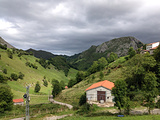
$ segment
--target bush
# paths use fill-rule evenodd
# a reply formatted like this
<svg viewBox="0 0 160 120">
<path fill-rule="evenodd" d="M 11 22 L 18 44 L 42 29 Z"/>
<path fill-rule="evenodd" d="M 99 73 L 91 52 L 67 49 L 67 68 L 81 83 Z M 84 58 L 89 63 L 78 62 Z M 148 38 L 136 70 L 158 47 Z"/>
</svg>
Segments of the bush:
<svg viewBox="0 0 160 120">
<path fill-rule="evenodd" d="M 13 59 L 13 55 L 12 51 L 8 49 L 7 52 L 9 58 L 12 59 Z"/>
<path fill-rule="evenodd" d="M 48 85 L 48 84 L 47 80 L 44 79 L 43 82 L 43 84 L 46 88 Z"/>
<path fill-rule="evenodd" d="M 6 83 L 7 79 L 8 78 L 2 75 L 0 75 L 0 83 Z"/>
<path fill-rule="evenodd" d="M 39 82 L 37 81 L 34 91 L 34 92 L 38 93 L 39 92 L 41 88 Z"/>
<path fill-rule="evenodd" d="M 83 105 L 86 104 L 87 99 L 86 98 L 86 93 L 85 93 L 80 97 L 79 104 L 81 106 Z"/>
<path fill-rule="evenodd" d="M 0 44 L 0 48 L 6 50 L 7 50 L 7 45 L 6 44 L 4 45 Z"/>
<path fill-rule="evenodd" d="M 23 79 L 24 75 L 23 73 L 19 72 L 19 79 Z"/>
<path fill-rule="evenodd" d="M 33 67 L 31 68 L 38 69 L 38 65 L 37 67 L 36 65 L 29 62 L 24 63 L 27 65 L 25 66 Z"/>
<path fill-rule="evenodd" d="M 86 103 L 85 104 L 80 107 L 80 108 L 76 113 L 81 115 L 84 114 L 88 114 L 90 111 L 90 104 Z"/>
<path fill-rule="evenodd" d="M 16 82 L 18 79 L 18 75 L 14 73 L 11 74 L 11 79 L 15 80 Z"/>
<path fill-rule="evenodd" d="M 3 69 L 3 73 L 6 74 L 7 74 L 7 69 Z"/>
<path fill-rule="evenodd" d="M 74 79 L 71 79 L 70 81 L 69 79 L 68 86 L 70 88 L 76 84 L 78 82 Z"/>
</svg>

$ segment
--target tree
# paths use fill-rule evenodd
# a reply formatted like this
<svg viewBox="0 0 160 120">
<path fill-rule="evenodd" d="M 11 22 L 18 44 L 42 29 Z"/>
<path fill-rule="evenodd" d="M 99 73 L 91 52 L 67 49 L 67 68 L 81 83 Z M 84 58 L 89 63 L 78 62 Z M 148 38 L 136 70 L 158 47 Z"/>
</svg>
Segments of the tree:
<svg viewBox="0 0 160 120">
<path fill-rule="evenodd" d="M 132 48 L 134 47 L 130 47 L 128 51 L 129 57 L 130 58 L 131 58 L 136 55 L 136 51 Z"/>
<path fill-rule="evenodd" d="M 6 83 L 7 81 L 6 77 L 2 75 L 0 75 L 0 83 Z"/>
<path fill-rule="evenodd" d="M 86 102 L 87 101 L 86 96 L 86 92 L 80 97 L 79 104 L 80 106 L 84 105 Z"/>
<path fill-rule="evenodd" d="M 118 58 L 118 55 L 116 53 L 112 52 L 111 53 L 109 57 L 108 57 L 107 61 L 110 63 L 114 61 Z"/>
<path fill-rule="evenodd" d="M 53 83 L 52 86 L 53 87 L 52 92 L 53 98 L 55 98 L 62 90 L 62 89 L 59 82 L 55 81 L 57 82 L 51 82 Z"/>
<path fill-rule="evenodd" d="M 39 82 L 37 81 L 34 91 L 37 93 L 39 92 L 41 88 Z"/>
<path fill-rule="evenodd" d="M 11 74 L 11 79 L 15 80 L 16 82 L 18 79 L 18 75 L 14 73 Z"/>
<path fill-rule="evenodd" d="M 156 65 L 156 62 L 154 58 L 148 53 L 147 53 L 144 55 L 138 54 L 133 57 L 129 60 L 128 60 L 126 64 L 126 68 L 123 72 L 126 78 L 126 82 L 128 86 L 128 90 L 131 91 L 135 91 L 142 90 L 142 86 L 143 88 L 145 74 L 149 73 L 148 72 L 153 70 Z"/>
<path fill-rule="evenodd" d="M 46 88 L 48 85 L 48 83 L 46 79 L 43 80 L 43 84 Z"/>
<path fill-rule="evenodd" d="M 108 64 L 108 60 L 107 62 L 106 58 L 102 57 L 99 59 L 98 60 L 98 67 L 99 71 L 104 69 L 106 65 L 107 67 Z"/>
<path fill-rule="evenodd" d="M 65 88 L 65 84 L 63 80 L 61 80 L 60 83 L 61 89 L 64 90 Z"/>
<path fill-rule="evenodd" d="M 78 83 L 84 79 L 85 77 L 85 72 L 81 71 L 79 71 L 76 75 L 76 79 L 77 83 Z"/>
<path fill-rule="evenodd" d="M 3 111 L 11 110 L 13 106 L 13 95 L 9 86 L 5 84 L 0 84 L 0 112 L 3 113 L 5 112 Z"/>
<path fill-rule="evenodd" d="M 124 109 L 126 102 L 126 100 L 125 100 L 127 96 L 127 85 L 125 81 L 123 80 L 117 80 L 115 83 L 114 89 L 113 87 L 112 90 L 112 94 L 114 94 L 115 98 L 115 106 L 117 106 L 120 111 L 120 114 L 123 107 Z"/>
<path fill-rule="evenodd" d="M 53 78 L 51 83 L 53 87 L 55 85 L 53 84 L 59 83 L 59 81 L 55 79 L 54 80 Z"/>
<path fill-rule="evenodd" d="M 5 69 L 7 68 L 3 69 L 3 73 L 6 74 L 7 74 L 7 69 Z"/>
<path fill-rule="evenodd" d="M 12 59 L 13 59 L 13 55 L 12 51 L 8 49 L 7 52 L 9 58 Z"/>
<path fill-rule="evenodd" d="M 21 72 L 19 72 L 19 79 L 23 79 L 25 75 Z"/>
<path fill-rule="evenodd" d="M 102 80 L 104 76 L 104 74 L 101 70 L 99 77 L 100 75 L 100 80 Z"/>
<path fill-rule="evenodd" d="M 87 71 L 89 75 L 94 73 L 98 71 L 98 61 L 94 61 L 92 65 L 88 70 L 89 71 Z"/>
<path fill-rule="evenodd" d="M 70 88 L 76 84 L 78 82 L 74 79 L 70 79 L 68 83 L 68 87 Z"/>
<path fill-rule="evenodd" d="M 144 79 L 144 83 L 142 89 L 144 92 L 144 99 L 146 103 L 146 105 L 148 108 L 149 115 L 150 113 L 151 108 L 153 108 L 155 104 L 154 105 L 155 96 L 156 98 L 158 94 L 157 83 L 156 79 L 157 81 L 157 79 L 154 73 L 150 72 L 146 74 Z"/>
</svg>

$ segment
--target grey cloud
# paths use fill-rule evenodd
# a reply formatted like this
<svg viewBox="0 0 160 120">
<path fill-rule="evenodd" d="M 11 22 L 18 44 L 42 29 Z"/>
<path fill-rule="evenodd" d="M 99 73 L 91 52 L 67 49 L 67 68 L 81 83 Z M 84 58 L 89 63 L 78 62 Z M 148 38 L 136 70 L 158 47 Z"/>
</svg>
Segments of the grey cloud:
<svg viewBox="0 0 160 120">
<path fill-rule="evenodd" d="M 159 41 L 160 36 L 159 32 L 160 21 L 159 23 L 160 15 L 160 3 L 155 0 L 151 2 L 148 0 L 120 0 L 122 1 L 116 0 L 75 0 L 53 0 L 13 0 L 15 1 L 7 0 L 0 0 L 0 23 L 1 25 L 1 20 L 8 22 L 11 24 L 10 26 L 2 29 L 0 25 L 0 34 L 5 40 L 9 42 L 16 47 L 22 49 L 29 49 L 29 48 L 46 50 L 58 54 L 63 54 L 72 55 L 83 51 L 87 49 L 92 45 L 97 45 L 117 37 L 129 36 L 133 36 L 145 43 Z"/>
</svg>

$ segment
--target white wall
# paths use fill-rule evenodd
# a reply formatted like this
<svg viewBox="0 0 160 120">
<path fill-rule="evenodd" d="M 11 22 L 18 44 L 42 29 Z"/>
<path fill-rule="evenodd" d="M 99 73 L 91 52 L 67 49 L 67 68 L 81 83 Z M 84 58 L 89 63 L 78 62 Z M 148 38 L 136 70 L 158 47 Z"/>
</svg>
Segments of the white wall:
<svg viewBox="0 0 160 120">
<path fill-rule="evenodd" d="M 159 42 L 155 42 L 157 43 L 152 44 L 152 48 L 157 47 L 159 44 Z"/>
<path fill-rule="evenodd" d="M 103 87 L 101 87 L 103 86 L 99 87 L 86 91 L 86 96 L 88 101 L 97 101 L 97 91 L 106 91 L 106 102 L 112 102 L 112 99 L 115 97 L 111 96 L 111 90 Z"/>
<path fill-rule="evenodd" d="M 153 48 L 158 46 L 160 43 L 158 42 L 154 43 L 150 45 L 147 45 L 146 48 L 146 50 L 149 50 Z"/>
</svg>

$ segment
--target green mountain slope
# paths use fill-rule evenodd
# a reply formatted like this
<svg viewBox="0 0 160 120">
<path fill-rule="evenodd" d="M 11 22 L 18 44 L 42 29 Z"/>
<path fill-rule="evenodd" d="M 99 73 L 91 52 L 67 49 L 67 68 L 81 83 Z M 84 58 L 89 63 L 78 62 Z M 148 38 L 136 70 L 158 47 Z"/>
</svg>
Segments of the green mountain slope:
<svg viewBox="0 0 160 120">
<path fill-rule="evenodd" d="M 51 87 L 51 83 L 52 79 L 55 79 L 59 81 L 63 81 L 62 80 L 67 84 L 69 79 L 74 78 L 77 71 L 71 68 L 68 74 L 68 77 L 66 77 L 63 71 L 59 71 L 52 65 L 48 66 L 50 67 L 45 69 L 45 68 L 41 66 L 38 62 L 35 62 L 39 59 L 33 56 L 29 55 L 22 55 L 19 57 L 17 53 L 14 53 L 12 59 L 8 57 L 7 50 L 0 49 L 0 53 L 1 57 L 0 62 L 0 74 L 1 74 L 11 79 L 7 81 L 12 90 L 14 95 L 14 98 L 22 98 L 22 97 L 26 90 L 26 86 L 29 85 L 30 87 L 30 93 L 32 97 L 30 98 L 32 99 L 31 103 L 36 103 L 36 99 L 37 100 L 41 103 L 42 102 L 48 102 L 48 98 L 47 98 L 49 93 L 51 94 L 52 89 Z M 19 71 L 20 72 L 24 74 L 24 78 L 22 79 L 23 80 L 19 79 L 16 81 L 15 81 L 10 78 L 12 73 L 19 75 Z M 41 88 L 39 95 L 34 93 L 34 88 L 37 81 L 39 81 Z M 32 64 L 38 67 L 37 69 L 27 66 L 26 65 L 27 62 Z M 44 75 L 48 83 L 48 87 L 45 87 L 43 84 Z M 3 73 L 4 69 L 8 70 L 7 71 L 7 74 Z M 45 98 L 42 96 L 40 95 L 44 95 L 45 97 Z M 41 97 L 42 97 L 42 99 L 38 99 Z"/>
<path fill-rule="evenodd" d="M 93 63 L 93 61 L 95 61 L 102 57 L 103 57 L 107 58 L 110 54 L 112 52 L 116 53 L 119 56 L 117 57 L 121 57 L 127 55 L 129 48 L 132 47 L 136 50 L 137 49 L 144 45 L 143 44 L 142 42 L 133 37 L 122 37 L 120 38 L 116 38 L 106 42 L 102 43 L 101 45 L 95 46 L 94 45 L 89 48 L 89 49 L 84 51 L 84 52 L 77 54 L 76 54 L 72 56 L 61 55 L 60 56 L 65 58 L 70 64 L 67 63 L 68 65 L 73 67 L 79 70 L 87 70 Z M 53 58 L 60 55 L 56 55 L 55 55 L 49 52 L 44 51 L 40 50 L 38 51 L 31 49 L 30 49 L 26 51 L 33 52 L 33 55 L 38 58 L 42 58 L 46 59 Z"/>
<path fill-rule="evenodd" d="M 49 52 L 41 50 L 40 50 L 29 49 L 25 51 L 30 52 L 32 52 L 35 57 L 40 58 L 47 59 L 47 60 L 51 58 L 53 58 L 59 55 L 55 55 Z"/>
<path fill-rule="evenodd" d="M 119 56 L 117 57 L 121 57 L 127 55 L 128 53 L 129 48 L 132 47 L 136 50 L 142 46 L 143 46 L 143 43 L 136 39 L 137 38 L 131 37 L 122 37 L 120 38 L 116 38 L 114 39 L 101 44 L 102 45 L 96 46 L 92 46 L 87 50 L 77 55 L 73 56 L 70 57 L 74 59 L 72 59 L 68 58 L 68 59 L 72 65 L 76 68 L 80 70 L 85 70 L 89 68 L 93 63 L 93 61 L 95 61 L 102 57 L 103 57 L 107 58 L 110 54 L 112 52 L 116 53 Z"/>
<path fill-rule="evenodd" d="M 64 101 L 74 105 L 75 104 L 77 104 L 82 94 L 84 94 L 85 90 L 86 89 L 94 83 L 105 80 L 108 80 L 114 82 L 117 80 L 121 79 L 125 79 L 125 75 L 124 77 L 123 72 L 124 64 L 126 61 L 125 57 L 120 57 L 120 58 L 116 60 L 116 61 L 109 64 L 107 68 L 102 71 L 102 72 L 104 75 L 104 76 L 101 80 L 100 76 L 100 72 L 97 72 L 87 77 L 79 83 L 75 85 L 71 88 L 63 90 L 61 94 L 55 99 L 59 101 Z"/>
</svg>

